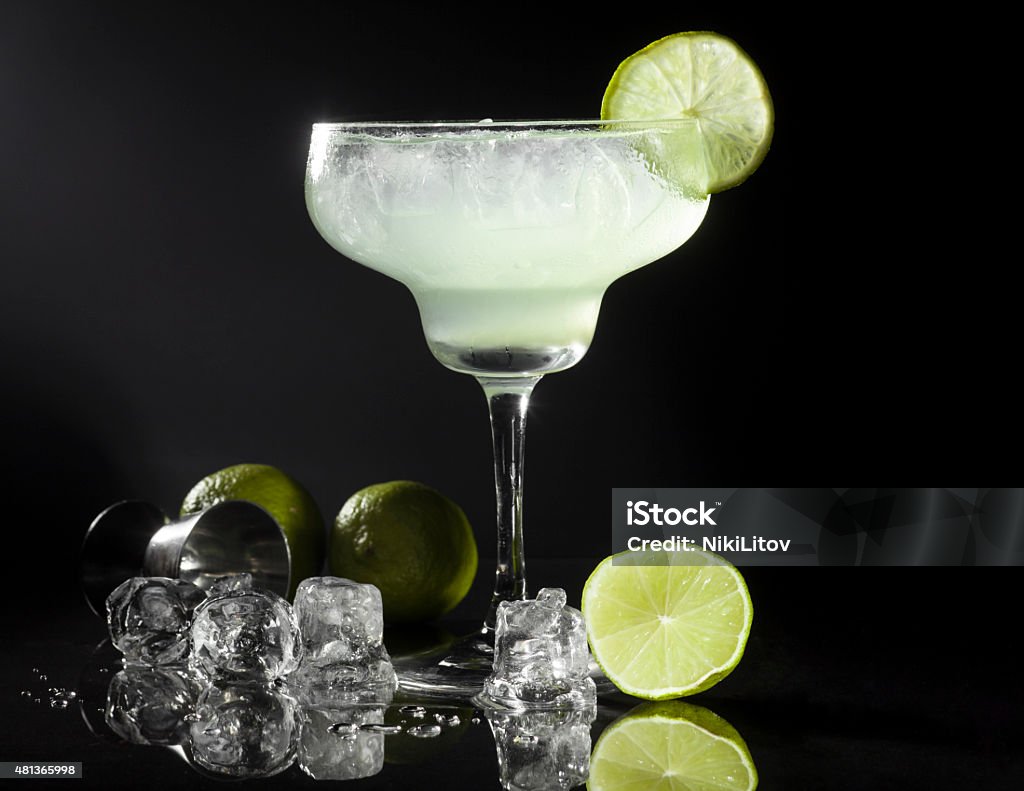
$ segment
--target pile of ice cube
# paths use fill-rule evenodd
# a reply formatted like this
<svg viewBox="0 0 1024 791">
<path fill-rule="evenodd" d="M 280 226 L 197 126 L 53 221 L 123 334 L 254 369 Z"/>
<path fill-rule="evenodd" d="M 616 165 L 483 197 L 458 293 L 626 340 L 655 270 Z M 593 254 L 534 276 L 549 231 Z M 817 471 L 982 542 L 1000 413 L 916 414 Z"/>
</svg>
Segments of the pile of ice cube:
<svg viewBox="0 0 1024 791">
<path fill-rule="evenodd" d="M 253 587 L 250 574 L 223 577 L 206 592 L 189 582 L 158 577 L 137 577 L 126 580 L 107 599 L 107 620 L 112 643 L 123 656 L 125 668 L 111 681 L 105 718 L 113 730 L 130 742 L 174 744 L 190 741 L 195 762 L 211 772 L 236 777 L 269 776 L 285 769 L 297 758 L 301 769 L 316 778 L 353 779 L 378 773 L 383 766 L 383 735 L 369 730 L 352 734 L 342 749 L 323 750 L 323 740 L 338 741 L 323 725 L 327 721 L 382 722 L 383 712 L 394 694 L 398 682 L 383 642 L 383 617 L 380 591 L 374 586 L 334 577 L 308 578 L 298 586 L 293 605 L 273 592 Z"/>
<path fill-rule="evenodd" d="M 225 577 L 213 584 L 207 593 L 190 582 L 157 577 L 136 577 L 126 580 L 107 598 L 107 618 L 112 644 L 124 655 L 125 663 L 155 666 L 184 662 L 210 679 L 263 680 L 288 679 L 293 686 L 329 688 L 371 684 L 395 687 L 396 677 L 383 642 L 383 612 L 380 592 L 375 586 L 335 577 L 313 577 L 299 584 L 293 606 L 273 592 L 253 587 L 249 573 Z"/>
<path fill-rule="evenodd" d="M 293 606 L 276 594 L 253 587 L 251 577 L 245 574 L 222 578 L 206 592 L 189 582 L 157 577 L 136 577 L 123 582 L 106 601 L 111 642 L 124 656 L 124 669 L 111 681 L 105 715 L 110 727 L 129 742 L 155 744 L 189 744 L 196 764 L 214 773 L 239 778 L 275 775 L 297 761 L 302 770 L 316 779 L 356 779 L 378 773 L 383 765 L 384 715 L 398 684 L 384 642 L 381 594 L 376 587 L 334 577 L 309 578 L 298 586 Z M 485 694 L 504 707 L 488 715 L 496 741 L 503 785 L 512 789 L 570 788 L 587 779 L 590 724 L 596 715 L 596 688 L 589 674 L 589 650 L 581 612 L 566 605 L 565 590 L 545 587 L 534 600 L 502 602 L 497 611 L 493 671 L 485 684 Z"/>
</svg>

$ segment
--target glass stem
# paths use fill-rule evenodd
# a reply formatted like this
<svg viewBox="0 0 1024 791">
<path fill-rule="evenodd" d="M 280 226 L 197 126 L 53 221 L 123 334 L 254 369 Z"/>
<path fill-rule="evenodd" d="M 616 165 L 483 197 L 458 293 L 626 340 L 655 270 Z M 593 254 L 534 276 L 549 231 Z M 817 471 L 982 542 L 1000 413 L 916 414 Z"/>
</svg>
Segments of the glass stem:
<svg viewBox="0 0 1024 791">
<path fill-rule="evenodd" d="M 526 598 L 525 564 L 523 541 L 523 473 L 525 428 L 530 394 L 541 376 L 508 378 L 482 377 L 478 378 L 488 400 L 494 452 L 497 516 L 497 560 L 494 591 L 484 624 L 484 632 L 491 632 L 494 628 L 497 608 L 501 601 Z"/>
</svg>

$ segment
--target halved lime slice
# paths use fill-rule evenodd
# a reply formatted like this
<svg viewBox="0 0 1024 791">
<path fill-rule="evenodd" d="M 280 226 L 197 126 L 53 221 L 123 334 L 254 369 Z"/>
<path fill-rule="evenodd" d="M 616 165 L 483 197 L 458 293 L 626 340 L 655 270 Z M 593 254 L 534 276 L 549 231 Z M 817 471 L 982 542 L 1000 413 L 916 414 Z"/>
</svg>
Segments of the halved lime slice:
<svg viewBox="0 0 1024 791">
<path fill-rule="evenodd" d="M 672 552 L 628 552 L 606 558 L 594 569 L 583 589 L 582 608 L 593 656 L 609 680 L 625 693 L 649 700 L 661 700 L 694 694 L 706 690 L 728 675 L 742 659 L 752 621 L 753 609 L 746 583 L 738 570 L 717 554 L 699 551 Z"/>
<path fill-rule="evenodd" d="M 642 704 L 606 728 L 594 748 L 587 787 L 591 791 L 624 791 L 636 789 L 664 789 L 668 791 L 753 791 L 758 783 L 756 768 L 745 742 L 728 722 L 706 709 L 679 701 Z"/>
<path fill-rule="evenodd" d="M 694 119 L 696 140 L 683 138 L 677 156 L 691 160 L 685 170 L 689 173 L 704 171 L 706 192 L 716 193 L 737 185 L 757 169 L 769 148 L 773 132 L 774 114 L 772 101 L 762 74 L 750 57 L 730 38 L 711 32 L 683 32 L 659 39 L 623 61 L 614 73 L 603 98 L 601 120 L 652 120 L 682 118 Z M 703 162 L 692 162 L 694 156 L 701 158 Z"/>
</svg>

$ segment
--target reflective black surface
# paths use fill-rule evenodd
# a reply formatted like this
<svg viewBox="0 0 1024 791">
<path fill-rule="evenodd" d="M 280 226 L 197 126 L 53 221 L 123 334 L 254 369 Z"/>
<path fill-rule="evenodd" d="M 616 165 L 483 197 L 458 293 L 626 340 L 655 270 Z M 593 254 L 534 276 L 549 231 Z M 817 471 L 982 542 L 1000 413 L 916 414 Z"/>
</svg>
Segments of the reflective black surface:
<svg viewBox="0 0 1024 791">
<path fill-rule="evenodd" d="M 687 700 L 724 718 L 746 740 L 764 789 L 893 789 L 1016 788 L 1023 779 L 1020 669 L 1005 632 L 1012 627 L 1013 569 L 745 569 L 755 608 L 754 625 L 745 657 L 735 672 L 713 689 Z M 196 763 L 186 748 L 131 744 L 111 733 L 104 716 L 110 680 L 119 669 L 103 643 L 104 627 L 78 598 L 40 618 L 11 614 L 16 637 L 1 644 L 4 672 L 0 682 L 0 760 L 82 761 L 85 787 L 218 787 L 224 780 Z M 485 713 L 462 706 L 453 709 L 425 700 L 427 725 L 439 714 L 459 716 L 458 727 L 443 727 L 434 739 L 385 732 L 381 770 L 353 782 L 353 788 L 500 788 L 498 753 Z M 594 559 L 535 561 L 536 585 L 561 583 L 577 598 Z M 387 633 L 386 640 L 399 652 L 443 639 L 473 625 L 470 620 L 451 620 L 434 628 Z M 593 745 L 610 722 L 634 709 L 640 701 L 619 694 L 602 697 L 590 730 Z M 264 787 L 311 786 L 320 782 L 304 773 L 295 762 L 271 777 L 240 781 Z M 384 725 L 415 724 L 399 707 L 417 704 L 400 693 L 380 718 Z M 58 701 L 76 693 L 65 707 Z"/>
</svg>

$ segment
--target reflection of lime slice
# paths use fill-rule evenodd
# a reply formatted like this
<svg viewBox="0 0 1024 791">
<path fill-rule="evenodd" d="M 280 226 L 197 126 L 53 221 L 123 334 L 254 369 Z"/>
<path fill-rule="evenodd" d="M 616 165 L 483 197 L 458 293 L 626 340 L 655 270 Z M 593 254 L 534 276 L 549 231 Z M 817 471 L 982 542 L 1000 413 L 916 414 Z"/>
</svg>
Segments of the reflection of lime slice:
<svg viewBox="0 0 1024 791">
<path fill-rule="evenodd" d="M 771 143 L 774 118 L 772 100 L 758 67 L 732 39 L 710 32 L 685 32 L 662 38 L 623 61 L 614 74 L 603 97 L 601 119 L 648 120 L 685 118 L 695 120 L 694 126 L 676 136 L 673 151 L 658 153 L 659 169 L 668 174 L 683 173 L 687 179 L 703 178 L 707 193 L 720 192 L 744 181 L 761 163 Z"/>
<path fill-rule="evenodd" d="M 594 657 L 608 678 L 623 692 L 649 700 L 659 700 L 693 694 L 710 688 L 733 670 L 742 658 L 754 613 L 746 585 L 738 570 L 719 556 L 704 551 L 681 552 L 624 553 L 604 559 L 591 574 L 583 589 L 582 608 Z"/>
<path fill-rule="evenodd" d="M 636 789 L 663 789 L 667 791 L 751 791 L 757 787 L 758 779 L 752 758 L 744 741 L 729 723 L 706 709 L 679 701 L 642 704 L 606 728 L 593 750 L 587 788 L 591 791 L 632 791 Z"/>
<path fill-rule="evenodd" d="M 275 467 L 259 464 L 240 464 L 214 472 L 198 482 L 186 496 L 181 508 L 181 515 L 198 512 L 214 504 L 229 500 L 245 500 L 257 504 L 271 514 L 281 527 L 286 538 L 291 559 L 291 580 L 287 598 L 292 598 L 298 585 L 303 579 L 321 574 L 324 560 L 326 539 L 323 517 L 311 495 L 293 478 Z"/>
<path fill-rule="evenodd" d="M 329 562 L 332 574 L 377 586 L 381 593 L 385 620 L 390 623 L 407 623 L 429 620 L 448 612 L 460 602 L 471 586 L 477 570 L 478 554 L 472 529 L 462 509 L 448 498 L 424 484 L 407 481 L 393 481 L 369 486 L 353 494 L 339 512 L 331 532 Z"/>
</svg>

